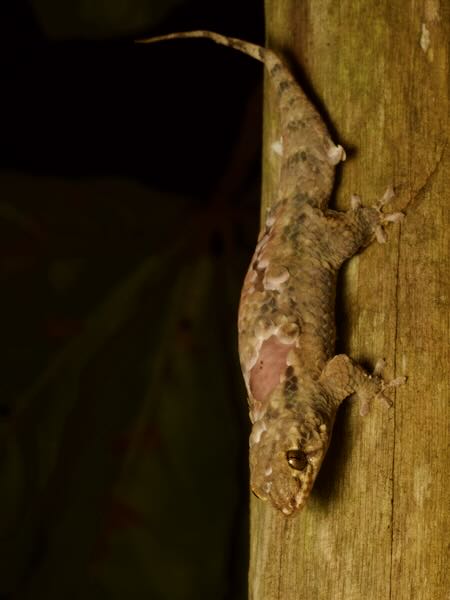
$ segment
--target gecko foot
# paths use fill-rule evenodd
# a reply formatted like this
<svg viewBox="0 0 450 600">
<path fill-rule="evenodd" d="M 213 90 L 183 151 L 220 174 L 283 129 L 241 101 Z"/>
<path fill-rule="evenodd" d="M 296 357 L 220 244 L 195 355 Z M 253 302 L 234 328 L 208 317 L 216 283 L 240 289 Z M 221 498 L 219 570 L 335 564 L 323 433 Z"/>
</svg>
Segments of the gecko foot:
<svg viewBox="0 0 450 600">
<path fill-rule="evenodd" d="M 335 399 L 338 404 L 347 397 L 353 394 L 355 399 L 359 402 L 360 408 L 360 413 L 363 417 L 368 413 L 373 400 L 381 400 L 389 406 L 392 406 L 392 402 L 386 394 L 387 391 L 406 382 L 406 377 L 399 377 L 389 381 L 384 381 L 383 374 L 385 364 L 385 360 L 379 360 L 376 364 L 374 371 L 371 375 L 362 367 L 345 354 L 341 354 L 333 357 L 326 365 L 320 376 L 321 383 L 324 387 Z"/>
<path fill-rule="evenodd" d="M 357 394 L 360 401 L 360 415 L 365 416 L 368 414 L 372 400 L 380 400 L 386 404 L 390 408 L 394 404 L 390 397 L 386 395 L 386 391 L 404 384 L 407 380 L 407 376 L 401 376 L 386 382 L 383 378 L 383 373 L 386 363 L 384 359 L 379 359 L 376 364 L 372 376 L 374 380 L 378 382 L 379 390 L 372 396 L 364 394 Z"/>
<path fill-rule="evenodd" d="M 387 237 L 384 228 L 387 224 L 401 221 L 405 216 L 403 212 L 384 213 L 382 209 L 387 203 L 391 201 L 395 194 L 392 184 L 386 190 L 383 195 L 372 207 L 372 215 L 375 211 L 375 222 L 373 230 L 376 238 L 379 243 L 384 243 L 387 241 Z M 356 195 L 351 195 L 351 210 L 356 211 L 362 208 L 362 204 L 360 196 Z"/>
<path fill-rule="evenodd" d="M 401 221 L 405 216 L 403 212 L 384 213 L 382 210 L 385 205 L 390 202 L 395 195 L 395 192 L 391 184 L 386 190 L 383 195 L 373 207 L 379 213 L 379 221 L 375 228 L 375 237 L 379 243 L 385 243 L 387 240 L 387 236 L 383 227 L 389 223 L 395 223 Z"/>
</svg>

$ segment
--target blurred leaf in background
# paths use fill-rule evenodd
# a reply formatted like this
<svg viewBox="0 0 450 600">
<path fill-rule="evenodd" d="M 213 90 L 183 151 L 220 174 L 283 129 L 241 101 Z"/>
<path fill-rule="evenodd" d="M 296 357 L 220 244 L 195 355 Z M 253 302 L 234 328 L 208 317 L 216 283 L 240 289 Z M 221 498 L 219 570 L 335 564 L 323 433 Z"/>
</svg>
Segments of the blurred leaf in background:
<svg viewBox="0 0 450 600">
<path fill-rule="evenodd" d="M 203 2 L 81 2 L 63 3 L 35 0 L 33 14 L 23 5 L 1 19 L 5 92 L 0 100 L 3 136 L 0 142 L 0 254 L 2 357 L 0 412 L 0 599 L 233 599 L 246 598 L 248 481 L 247 476 L 247 410 L 237 359 L 236 316 L 240 287 L 256 235 L 259 189 L 260 117 L 257 67 L 227 50 L 195 43 L 142 49 L 125 40 L 96 42 L 160 25 L 167 31 L 197 26 L 219 29 L 237 21 L 243 29 L 229 32 L 248 39 L 261 34 L 262 20 L 257 3 L 210 6 Z M 48 42 L 43 34 L 54 39 L 89 38 L 94 42 Z"/>
<path fill-rule="evenodd" d="M 39 24 L 48 37 L 54 39 L 66 39 L 83 37 L 92 38 L 115 37 L 119 35 L 132 34 L 142 29 L 153 27 L 166 18 L 178 7 L 183 4 L 189 4 L 180 0 L 67 0 L 63 2 L 55 0 L 33 0 L 32 4 Z"/>
</svg>

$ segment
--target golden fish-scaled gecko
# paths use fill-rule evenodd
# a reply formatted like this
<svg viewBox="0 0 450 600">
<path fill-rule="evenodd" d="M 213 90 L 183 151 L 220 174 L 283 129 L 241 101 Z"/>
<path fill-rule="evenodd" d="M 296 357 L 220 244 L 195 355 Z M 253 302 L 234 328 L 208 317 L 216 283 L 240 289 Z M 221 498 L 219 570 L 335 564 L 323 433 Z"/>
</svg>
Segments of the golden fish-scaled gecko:
<svg viewBox="0 0 450 600">
<path fill-rule="evenodd" d="M 252 490 L 260 498 L 267 499 L 285 515 L 295 514 L 304 506 L 328 448 L 337 409 L 346 397 L 354 393 L 360 401 L 361 414 L 366 414 L 373 398 L 381 398 L 391 404 L 384 394 L 386 389 L 402 384 L 406 378 L 400 377 L 386 383 L 382 377 L 382 360 L 378 363 L 372 376 L 345 354 L 334 355 L 335 325 L 334 308 L 337 273 L 342 263 L 374 239 L 385 241 L 383 225 L 401 220 L 403 213 L 384 214 L 381 207 L 393 197 L 392 187 L 375 206 L 363 207 L 358 197 L 353 196 L 350 211 L 340 212 L 328 209 L 336 164 L 345 159 L 343 147 L 334 145 L 321 118 L 280 58 L 270 49 L 208 31 L 191 31 L 141 40 L 146 43 L 178 38 L 202 37 L 239 50 L 263 63 L 277 95 L 281 137 L 273 149 L 281 155 L 281 170 L 275 198 L 265 220 L 242 288 L 238 320 L 240 360 L 247 390 L 252 428 L 250 439 L 250 477 Z"/>
</svg>

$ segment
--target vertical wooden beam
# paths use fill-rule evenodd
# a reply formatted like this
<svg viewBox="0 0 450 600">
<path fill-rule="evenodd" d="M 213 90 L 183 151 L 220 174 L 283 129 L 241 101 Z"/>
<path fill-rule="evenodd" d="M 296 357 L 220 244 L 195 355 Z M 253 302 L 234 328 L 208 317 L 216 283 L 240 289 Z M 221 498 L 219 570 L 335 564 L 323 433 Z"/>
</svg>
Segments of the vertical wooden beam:
<svg viewBox="0 0 450 600">
<path fill-rule="evenodd" d="M 349 262 L 341 279 L 337 314 L 340 349 L 369 366 L 382 356 L 387 360 L 387 377 L 408 374 L 408 384 L 397 391 L 392 410 L 376 404 L 366 418 L 359 417 L 357 406 L 348 401 L 339 412 L 331 448 L 306 509 L 296 517 L 288 519 L 254 497 L 251 502 L 251 557 L 249 578 L 250 600 L 280 600 L 441 599 L 450 594 L 449 544 L 450 535 L 449 366 L 449 225 L 450 187 L 448 50 L 449 46 L 450 10 L 449 1 L 394 2 L 383 0 L 375 3 L 350 0 L 266 0 L 267 43 L 286 57 L 329 124 L 335 141 L 348 149 L 348 161 L 342 165 L 336 192 L 336 207 L 348 208 L 350 195 L 357 192 L 367 204 L 373 202 L 392 182 L 397 190 L 394 208 L 406 211 L 405 223 L 389 232 L 389 242 L 384 246 L 375 244 Z M 272 188 L 276 186 L 277 164 L 269 152 L 270 143 L 276 138 L 276 115 L 270 83 L 266 87 L 265 146 L 265 203 L 270 202 Z"/>
</svg>

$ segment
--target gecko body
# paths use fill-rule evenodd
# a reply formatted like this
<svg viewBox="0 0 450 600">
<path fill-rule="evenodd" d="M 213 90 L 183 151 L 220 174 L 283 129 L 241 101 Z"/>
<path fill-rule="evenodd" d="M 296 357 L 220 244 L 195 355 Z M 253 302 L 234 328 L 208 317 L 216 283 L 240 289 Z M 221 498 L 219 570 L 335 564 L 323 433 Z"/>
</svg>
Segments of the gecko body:
<svg viewBox="0 0 450 600">
<path fill-rule="evenodd" d="M 361 403 L 361 413 L 366 413 L 371 400 L 376 397 L 384 398 L 385 389 L 403 383 L 404 377 L 385 384 L 379 364 L 372 376 L 345 354 L 335 355 L 335 321 L 334 310 L 337 273 L 342 263 L 375 238 L 383 242 L 383 224 L 400 220 L 402 213 L 384 214 L 380 208 L 393 197 L 390 189 L 374 207 L 364 207 L 355 196 L 350 211 L 340 212 L 328 209 L 334 178 L 335 165 L 346 157 L 344 150 L 333 143 L 323 121 L 281 59 L 272 50 L 207 31 L 195 31 L 150 38 L 143 43 L 183 37 L 204 37 L 241 51 L 264 63 L 277 96 L 281 136 L 274 149 L 282 158 L 277 192 L 260 233 L 257 245 L 242 288 L 238 320 L 240 361 L 247 390 L 252 428 L 250 439 L 250 475 L 252 491 L 260 498 L 268 500 L 285 515 L 295 514 L 305 505 L 329 444 L 337 409 L 346 396 L 356 393 Z"/>
</svg>

